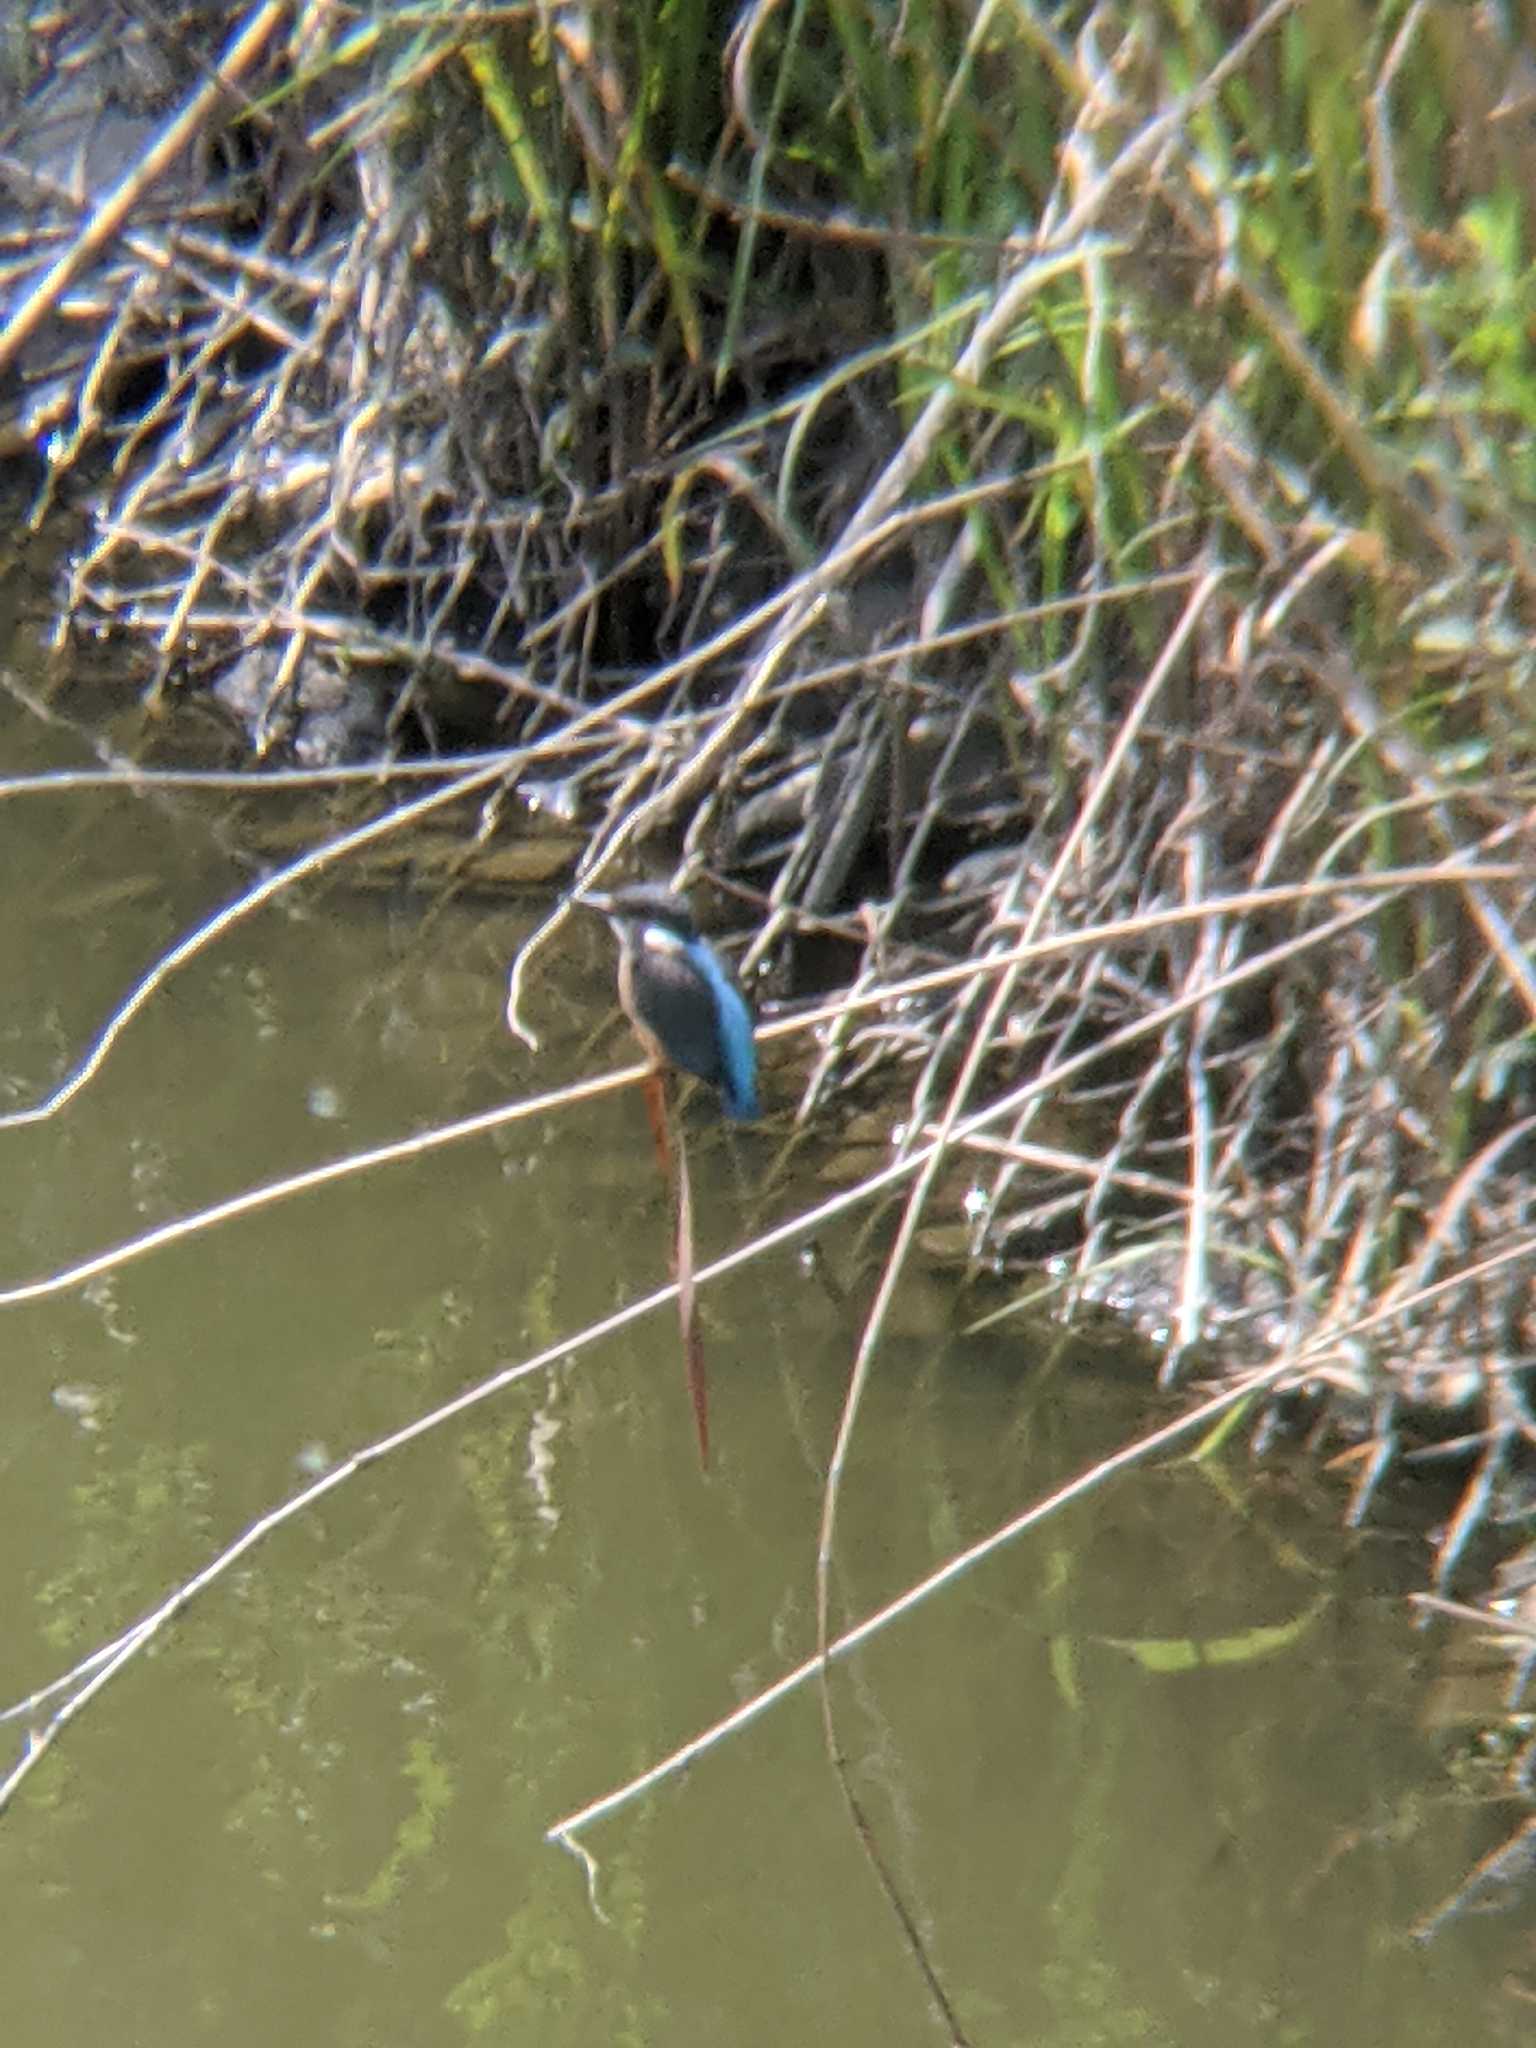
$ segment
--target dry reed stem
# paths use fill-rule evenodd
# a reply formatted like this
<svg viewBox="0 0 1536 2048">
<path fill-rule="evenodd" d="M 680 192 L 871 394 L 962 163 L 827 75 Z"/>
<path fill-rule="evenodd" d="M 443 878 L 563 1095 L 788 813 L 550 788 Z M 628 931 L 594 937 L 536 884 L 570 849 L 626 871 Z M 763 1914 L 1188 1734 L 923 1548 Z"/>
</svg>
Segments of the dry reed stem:
<svg viewBox="0 0 1536 2048">
<path fill-rule="evenodd" d="M 356 215 L 328 237 L 282 194 L 254 246 L 215 208 L 164 237 L 134 224 L 93 281 L 109 312 L 85 354 L 63 466 L 116 432 L 115 494 L 72 571 L 72 610 L 146 643 L 157 689 L 244 652 L 264 661 L 263 735 L 279 732 L 313 655 L 420 680 L 439 666 L 490 690 L 518 733 L 507 766 L 563 760 L 594 823 L 587 873 L 649 836 L 682 834 L 685 862 L 773 875 L 752 959 L 782 957 L 802 927 L 863 937 L 849 999 L 769 1030 L 827 1024 L 801 1113 L 861 1080 L 897 1096 L 913 1151 L 871 1196 L 916 1173 L 905 1238 L 945 1158 L 976 1174 L 978 1254 L 1025 1263 L 1061 1249 L 1072 1300 L 1146 1258 L 1139 1310 L 1171 1331 L 1167 1370 L 1213 1335 L 1237 1355 L 1299 1355 L 1379 1424 L 1357 1510 L 1395 1457 L 1403 1408 L 1438 1373 L 1479 1373 L 1489 1444 L 1454 1529 L 1458 1547 L 1504 1472 L 1506 1361 L 1529 1356 L 1531 1204 L 1518 1172 L 1528 1099 L 1511 1080 L 1536 1006 L 1536 890 L 1520 852 L 1536 814 L 1518 693 L 1529 685 L 1530 548 L 1505 478 L 1507 413 L 1474 405 L 1436 300 L 1464 280 L 1415 212 L 1399 112 L 1429 14 L 1414 0 L 1363 78 L 1369 200 L 1381 247 L 1342 346 L 1244 227 L 1247 146 L 1227 84 L 1298 7 L 1275 0 L 1186 93 L 1133 10 L 1097 9 L 1070 48 L 1030 5 L 1012 11 L 1065 108 L 1058 177 L 1035 232 L 972 239 L 819 214 L 725 148 L 706 178 L 669 173 L 736 228 L 861 260 L 958 259 L 948 298 L 916 299 L 901 332 L 807 369 L 721 431 L 689 366 L 655 360 L 629 385 L 613 366 L 648 331 L 654 273 L 629 309 L 606 306 L 598 393 L 616 427 L 613 464 L 585 467 L 556 432 L 544 366 L 560 343 L 549 295 L 499 275 L 485 332 L 440 317 L 369 96 L 337 125 L 321 106 L 308 136 L 358 135 Z M 596 178 L 615 173 L 613 113 L 634 106 L 633 83 L 564 42 L 560 60 Z M 783 17 L 744 15 L 727 62 L 745 134 L 774 149 L 766 75 Z M 754 797 L 804 776 L 808 794 L 768 862 L 731 836 Z M 120 430 L 107 413 L 113 378 L 171 332 L 165 387 L 140 421 Z M 1359 395 L 1404 340 L 1417 374 L 1414 405 L 1386 427 Z M 1457 722 L 1479 704 L 1517 772 L 1480 778 L 1457 760 Z M 865 457 L 822 507 L 807 483 L 818 435 L 842 436 Z M 593 652 L 631 605 L 658 633 L 614 683 Z M 1247 378 L 1278 382 L 1312 428 L 1277 453 Z M 906 581 L 875 638 L 846 603 L 892 563 Z M 980 882 L 944 873 L 944 833 L 1001 857 Z M 1217 566 L 1228 573 L 1173 662 L 1177 611 Z M 179 1236 L 311 1183 L 302 1175 L 173 1226 Z M 513 963 L 508 1018 L 521 1031 L 524 982 L 557 912 Z M 168 953 L 106 1028 L 120 1030 L 187 953 Z M 1070 1143 L 1042 1146 L 1033 1121 L 1047 1098 L 1074 1120 Z M 271 375 L 245 375 L 236 358 L 252 336 L 286 353 Z M 632 473 L 622 421 L 642 411 L 659 426 Z M 945 98 L 954 113 L 991 9 L 982 9 Z M 1137 279 L 1166 253 L 1179 319 Z M 327 1180 L 410 1154 L 414 1141 L 324 1168 Z M 498 469 L 480 433 L 489 407 L 514 455 Z M 1073 539 L 1047 571 L 1050 518 L 1070 509 Z M 1237 361 L 1212 356 L 1212 327 L 1243 336 Z M 752 601 L 719 621 L 743 565 Z M 1136 698 L 1154 674 L 1165 693 L 1154 721 Z M 291 544 L 253 548 L 246 517 Z"/>
<path fill-rule="evenodd" d="M 233 38 L 215 74 L 166 125 L 135 165 L 97 207 L 95 213 L 0 330 L 0 374 L 8 368 L 75 279 L 104 251 L 151 188 L 200 133 L 232 88 L 257 63 L 288 14 L 284 0 L 269 0 L 254 10 Z"/>
<path fill-rule="evenodd" d="M 648 1069 L 635 1065 L 548 1093 L 524 1099 L 286 1176 L 155 1228 L 31 1281 L 0 1288 L 0 1309 L 48 1298 L 175 1243 L 347 1178 L 398 1163 L 536 1115 L 547 1114 L 642 1080 Z M 1341 894 L 1395 894 L 1416 886 L 1459 886 L 1470 872 L 1462 864 L 1262 890 L 1148 916 L 1020 944 L 986 958 L 866 989 L 758 1026 L 760 1043 L 843 1023 L 852 1011 L 884 1008 L 966 983 L 978 986 L 1020 965 L 1094 946 L 1108 938 L 1126 939 L 1244 909 L 1334 898 Z M 1203 999 L 1197 990 L 1188 1003 L 1161 1011 L 1102 1046 L 1092 1047 L 991 1106 L 1001 1116 L 1049 1094 L 1053 1086 L 1172 1020 Z M 1374 914 L 1367 908 L 1352 911 L 1223 976 L 1212 992 L 1235 986 Z M 139 983 L 130 1003 L 150 980 L 158 989 L 195 938 L 228 928 L 234 904 L 187 936 Z M 73 1071 L 72 1093 L 78 1093 L 87 1064 L 94 1075 L 128 1019 L 127 1004 L 115 1011 L 110 1024 Z M 1171 1201 L 1188 1197 L 1175 1185 L 1110 1169 L 1099 1161 L 1094 1175 L 1147 1188 L 1166 1187 Z M 950 1148 L 962 1148 L 973 1140 L 982 1124 L 969 1119 L 949 1132 Z M 1049 1156 L 1039 1148 L 1005 1141 L 1003 1155 L 1041 1163 Z M 1476 871 L 1496 880 L 1531 873 L 1530 864 L 1506 863 Z M 45 1105 L 11 1114 L 16 1123 L 38 1120 Z M 1092 1163 L 1061 1155 L 1067 1169 L 1078 1173 Z M 913 1169 L 914 1157 L 898 1160 L 898 1173 Z"/>
<path fill-rule="evenodd" d="M 675 1300 L 677 1289 L 666 1286 L 580 1332 L 501 1372 L 348 1458 L 338 1468 L 255 1523 L 131 1629 L 10 1710 L 4 1718 L 27 1716 L 60 1691 L 68 1694 L 0 1785 L 0 1809 L 82 1709 L 206 1587 L 266 1536 L 363 1469 L 460 1416 L 531 1373 L 547 1368 Z M 828 1221 L 921 1173 L 943 1148 L 937 1140 L 714 1261 L 693 1277 L 698 1288 L 816 1231 Z M 493 1111 L 401 1146 L 358 1157 L 364 1165 L 415 1154 L 511 1119 L 512 1115 L 541 1113 L 551 1106 L 552 1098 Z M 955 1124 L 948 1134 L 950 1144 L 963 1141 L 1050 1084 L 1051 1077 L 1031 1082 Z M 281 1192 L 318 1187 L 358 1167 L 344 1160 L 277 1186 Z M 186 1226 L 172 1224 L 137 1241 L 147 1250 L 187 1234 Z M 47 1285 L 0 1294 L 0 1307 L 53 1290 Z M 1344 930 L 1370 912 L 1355 909 L 1331 921 L 1334 928 Z M 256 1205 L 244 1198 L 209 1215 L 226 1215 Z M 1074 1064 L 1084 1066 L 1099 1057 L 1099 1048 L 1089 1048 Z M 1273 950 L 1281 958 L 1297 949 L 1294 938 Z M 1120 1035 L 1127 1041 L 1144 1034 L 1140 1023 Z"/>
</svg>

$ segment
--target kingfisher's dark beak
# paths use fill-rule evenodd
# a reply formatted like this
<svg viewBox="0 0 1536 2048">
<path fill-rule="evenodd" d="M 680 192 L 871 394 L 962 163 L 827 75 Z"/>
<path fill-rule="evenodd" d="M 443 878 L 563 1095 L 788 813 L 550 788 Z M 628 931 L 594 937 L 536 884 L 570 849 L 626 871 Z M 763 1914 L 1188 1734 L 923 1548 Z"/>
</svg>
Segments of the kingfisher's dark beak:
<svg viewBox="0 0 1536 2048">
<path fill-rule="evenodd" d="M 578 905 L 592 910 L 604 916 L 610 917 L 616 913 L 612 896 L 605 891 L 576 888 L 571 894 L 571 901 Z"/>
</svg>

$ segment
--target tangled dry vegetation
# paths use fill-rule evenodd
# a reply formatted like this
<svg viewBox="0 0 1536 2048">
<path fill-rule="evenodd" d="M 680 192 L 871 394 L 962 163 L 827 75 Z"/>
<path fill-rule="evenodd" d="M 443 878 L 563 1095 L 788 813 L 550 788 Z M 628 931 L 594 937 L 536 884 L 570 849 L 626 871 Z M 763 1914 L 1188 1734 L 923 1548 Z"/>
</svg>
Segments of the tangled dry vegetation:
<svg viewBox="0 0 1536 2048">
<path fill-rule="evenodd" d="M 1159 1332 L 1171 1372 L 1202 1356 L 1262 1367 L 1348 1421 L 1363 1505 L 1400 1450 L 1447 1436 L 1470 1476 L 1438 1558 L 1442 1585 L 1478 1526 L 1528 1513 L 1536 1254 L 1532 612 L 1536 591 L 1536 281 L 1522 196 L 1536 189 L 1530 8 L 1272 3 L 744 8 L 728 31 L 708 4 L 241 10 L 188 0 L 105 40 L 96 9 L 57 10 L 18 56 L 7 135 L 12 443 L 46 453 L 36 517 L 67 504 L 81 521 L 57 593 L 60 645 L 108 639 L 153 703 L 211 689 L 266 761 L 337 762 L 491 746 L 509 835 L 523 805 L 579 822 L 589 871 L 631 857 L 711 873 L 757 930 L 749 956 L 767 996 L 848 991 L 800 1077 L 807 1111 L 858 1088 L 929 1153 L 909 1181 L 891 1272 L 925 1224 L 961 1219 L 973 1261 L 1026 1276 L 1018 1299 L 1106 1299 Z"/>
</svg>

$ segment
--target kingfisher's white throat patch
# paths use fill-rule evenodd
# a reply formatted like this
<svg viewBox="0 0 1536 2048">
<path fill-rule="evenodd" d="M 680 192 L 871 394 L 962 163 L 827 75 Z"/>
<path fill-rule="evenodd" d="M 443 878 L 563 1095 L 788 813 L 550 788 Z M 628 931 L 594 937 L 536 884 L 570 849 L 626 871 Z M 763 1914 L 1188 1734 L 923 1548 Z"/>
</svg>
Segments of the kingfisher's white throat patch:
<svg viewBox="0 0 1536 2048">
<path fill-rule="evenodd" d="M 658 924 L 648 924 L 641 931 L 641 944 L 643 948 L 666 953 L 678 954 L 686 950 L 686 943 L 678 934 L 666 927 Z"/>
</svg>

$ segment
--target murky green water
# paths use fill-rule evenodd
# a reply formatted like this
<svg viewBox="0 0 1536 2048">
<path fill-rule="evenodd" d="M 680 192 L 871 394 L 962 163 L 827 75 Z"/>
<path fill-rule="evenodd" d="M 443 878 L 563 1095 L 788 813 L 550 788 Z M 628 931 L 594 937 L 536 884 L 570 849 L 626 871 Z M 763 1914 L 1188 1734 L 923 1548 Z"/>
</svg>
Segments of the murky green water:
<svg viewBox="0 0 1536 2048">
<path fill-rule="evenodd" d="M 253 1553 L 90 1707 L 0 1821 L 5 2047 L 406 2043 L 926 2044 L 940 2038 L 827 1766 L 816 1690 L 806 1687 L 653 1795 L 589 1831 L 597 1888 L 544 1831 L 712 1723 L 810 1650 L 820 1478 L 847 1374 L 849 1332 L 789 1255 L 704 1297 L 718 1459 L 700 1476 L 671 1323 L 660 1315 L 365 1472 Z M 1404 1937 L 1511 1820 L 1456 1803 L 1421 1727 L 1436 1648 L 1409 1631 L 1397 1590 L 1419 1567 L 1412 1543 L 1338 1536 L 1336 1489 L 1278 1468 L 1253 1479 L 1235 1447 L 1223 1469 L 1167 1464 L 1136 1474 L 1021 1541 L 839 1668 L 832 1695 L 853 1778 L 973 2043 L 1418 2043 L 1526 2038 L 1532 2013 L 1497 1981 L 1514 1956 L 1507 1922 L 1467 1923 L 1424 1951 Z M 658 1283 L 667 1226 L 637 1099 L 617 1097 L 302 1197 L 5 1317 L 5 1427 L 0 1439 L 0 1695 L 22 1696 L 127 1624 L 318 1468 Z M 577 932 L 532 997 L 551 1044 L 535 1062 L 500 1030 L 501 968 L 526 913 L 357 894 L 336 881 L 241 928 L 164 992 L 79 1099 L 47 1127 L 0 1133 L 0 1284 L 24 1280 L 258 1182 L 557 1082 L 596 1058 L 579 1040 L 610 984 L 604 935 Z M 1085 1354 L 951 1335 L 931 1276 L 906 1299 L 857 1441 L 841 1523 L 844 1612 L 860 1615 L 1135 1430 L 1145 1388 Z M 218 799 L 160 804 L 100 793 L 0 803 L 0 1085 L 15 1105 L 48 1087 L 145 964 L 243 881 L 212 830 Z M 704 1239 L 722 1249 L 743 1229 L 772 1148 L 754 1133 L 732 1147 L 701 1125 L 695 1167 Z M 7 771 L 80 760 L 78 745 L 0 708 Z"/>
</svg>

